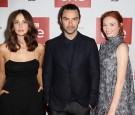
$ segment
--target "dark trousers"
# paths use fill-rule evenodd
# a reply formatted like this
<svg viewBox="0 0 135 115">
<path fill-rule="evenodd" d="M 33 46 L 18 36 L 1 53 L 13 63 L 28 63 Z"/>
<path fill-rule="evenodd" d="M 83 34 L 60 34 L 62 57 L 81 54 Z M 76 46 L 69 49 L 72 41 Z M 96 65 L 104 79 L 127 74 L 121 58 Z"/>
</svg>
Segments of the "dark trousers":
<svg viewBox="0 0 135 115">
<path fill-rule="evenodd" d="M 90 115 L 90 108 L 88 107 L 89 108 L 85 108 L 82 106 L 77 102 L 73 102 L 69 104 L 67 104 L 67 105 L 64 109 L 63 111 L 59 112 L 52 109 L 49 110 L 49 115 Z"/>
</svg>

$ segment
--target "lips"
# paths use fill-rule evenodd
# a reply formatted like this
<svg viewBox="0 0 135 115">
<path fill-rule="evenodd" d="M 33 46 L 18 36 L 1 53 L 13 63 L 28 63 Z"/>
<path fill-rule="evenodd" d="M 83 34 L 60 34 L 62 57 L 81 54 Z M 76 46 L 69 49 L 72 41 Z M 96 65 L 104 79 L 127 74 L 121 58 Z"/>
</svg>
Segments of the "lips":
<svg viewBox="0 0 135 115">
<path fill-rule="evenodd" d="M 18 30 L 18 32 L 23 32 L 25 30 Z"/>
</svg>

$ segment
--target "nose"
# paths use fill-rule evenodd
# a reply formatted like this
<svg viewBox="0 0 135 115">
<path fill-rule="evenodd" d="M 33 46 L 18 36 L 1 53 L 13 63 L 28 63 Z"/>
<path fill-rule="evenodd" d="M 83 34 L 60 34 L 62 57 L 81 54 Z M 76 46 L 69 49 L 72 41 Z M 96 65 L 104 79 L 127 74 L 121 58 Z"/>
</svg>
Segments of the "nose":
<svg viewBox="0 0 135 115">
<path fill-rule="evenodd" d="M 24 25 L 23 24 L 22 22 L 19 22 L 19 26 L 20 28 Z"/>
<path fill-rule="evenodd" d="M 72 25 L 73 24 L 72 20 L 69 20 L 69 25 Z"/>
<path fill-rule="evenodd" d="M 109 30 L 111 28 L 108 26 L 106 26 L 106 30 Z"/>
</svg>

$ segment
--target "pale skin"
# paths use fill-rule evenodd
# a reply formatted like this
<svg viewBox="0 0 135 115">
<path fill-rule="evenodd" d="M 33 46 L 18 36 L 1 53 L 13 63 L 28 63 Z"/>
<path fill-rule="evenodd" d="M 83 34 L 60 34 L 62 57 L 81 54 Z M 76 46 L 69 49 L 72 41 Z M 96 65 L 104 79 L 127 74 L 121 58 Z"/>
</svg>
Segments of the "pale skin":
<svg viewBox="0 0 135 115">
<path fill-rule="evenodd" d="M 5 43 L 0 45 L 0 95 L 4 93 L 11 93 L 7 91 L 3 89 L 3 88 L 5 81 L 6 76 L 5 75 L 5 63 L 10 60 L 14 61 L 15 62 L 25 62 L 30 61 L 35 59 L 39 61 L 39 65 L 37 77 L 37 80 L 39 84 L 39 87 L 38 92 L 39 92 L 43 89 L 42 78 L 42 67 L 44 56 L 44 45 L 40 43 L 38 43 L 38 47 L 34 50 L 36 51 L 31 52 L 27 51 L 27 47 L 25 42 L 24 39 L 24 35 L 28 32 L 28 28 L 29 28 L 27 23 L 24 18 L 22 14 L 18 14 L 14 22 L 14 27 L 15 31 L 17 34 L 18 39 L 20 43 L 21 48 L 16 52 L 12 52 L 7 48 Z"/>
<path fill-rule="evenodd" d="M 64 30 L 64 34 L 69 40 L 73 40 L 77 34 L 78 24 L 79 26 L 80 20 L 79 15 L 77 10 L 66 10 L 66 8 L 63 12 L 62 19 L 61 17 L 60 22 L 62 25 Z M 90 104 L 89 103 L 89 107 L 92 108 Z"/>
<path fill-rule="evenodd" d="M 63 27 L 64 31 L 64 35 L 70 40 L 71 40 L 77 35 L 77 31 L 80 20 L 79 18 L 78 11 L 76 10 L 66 10 L 66 8 L 63 12 L 62 19 L 61 17 L 60 21 Z"/>
<path fill-rule="evenodd" d="M 127 44 L 123 43 L 122 44 L 121 43 L 117 49 L 116 53 L 117 59 L 117 79 L 114 92 L 113 98 L 110 106 L 107 115 L 115 115 L 116 110 L 120 100 L 124 84 L 125 80 L 127 67 L 128 61 L 128 48 Z M 106 17 L 103 21 L 103 29 L 107 36 L 108 37 L 114 37 L 118 34 L 120 26 L 119 28 L 119 25 L 122 26 L 122 23 L 119 24 L 117 20 L 115 18 L 111 17 Z"/>
</svg>

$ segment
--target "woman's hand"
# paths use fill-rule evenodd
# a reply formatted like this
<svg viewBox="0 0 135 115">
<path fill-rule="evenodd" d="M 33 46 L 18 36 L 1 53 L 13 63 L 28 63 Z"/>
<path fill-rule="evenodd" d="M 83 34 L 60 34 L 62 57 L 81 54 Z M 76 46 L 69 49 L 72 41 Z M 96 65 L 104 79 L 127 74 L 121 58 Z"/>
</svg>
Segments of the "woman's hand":
<svg viewBox="0 0 135 115">
<path fill-rule="evenodd" d="M 41 85 L 38 90 L 39 93 L 41 90 L 43 90 L 43 87 Z"/>
<path fill-rule="evenodd" d="M 91 105 L 89 103 L 89 108 L 92 109 Z"/>
<path fill-rule="evenodd" d="M 9 92 L 5 90 L 0 90 L 0 95 L 2 95 L 4 93 L 8 94 Z"/>
</svg>

